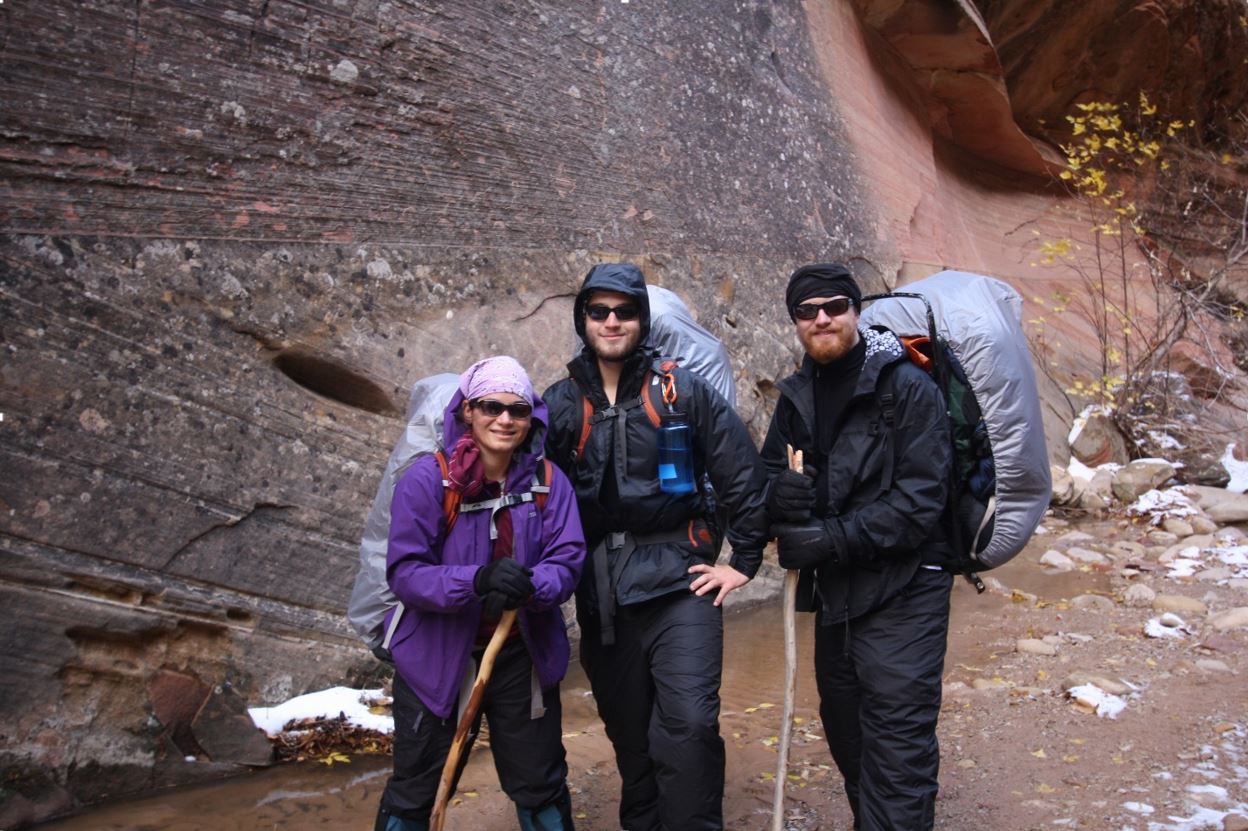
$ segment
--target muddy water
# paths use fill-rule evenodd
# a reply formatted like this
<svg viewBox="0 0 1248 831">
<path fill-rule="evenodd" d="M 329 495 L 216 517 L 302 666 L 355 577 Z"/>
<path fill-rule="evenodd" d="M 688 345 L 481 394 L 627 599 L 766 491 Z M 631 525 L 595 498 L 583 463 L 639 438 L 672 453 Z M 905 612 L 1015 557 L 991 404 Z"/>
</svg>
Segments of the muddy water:
<svg viewBox="0 0 1248 831">
<path fill-rule="evenodd" d="M 243 777 L 99 807 L 73 818 L 40 826 L 41 831 L 184 831 L 227 829 L 234 831 L 290 831 L 321 828 L 371 830 L 377 802 L 389 772 L 389 758 L 356 757 L 351 763 L 328 766 L 316 763 L 280 766 Z M 728 782 L 756 781 L 761 770 L 774 764 L 766 754 L 734 751 L 734 732 L 758 727 L 757 718 L 778 721 L 782 696 L 783 642 L 778 602 L 726 615 L 727 633 L 723 690 L 723 727 L 728 746 Z M 574 794 L 609 794 L 615 791 L 613 761 L 582 672 L 574 664 L 563 687 L 565 737 Z M 475 748 L 461 785 L 460 802 L 448 816 L 448 828 L 500 831 L 516 827 L 513 813 L 498 789 L 487 749 Z M 948 676 L 982 659 L 985 637 L 1011 600 L 989 593 L 978 597 L 961 579 L 954 589 Z M 994 572 L 1009 586 L 1055 601 L 1096 589 L 1097 579 L 1085 573 L 1047 575 L 1033 565 L 1018 562 Z M 799 711 L 814 712 L 818 703 L 809 674 L 812 644 L 810 616 L 799 616 Z M 587 806 L 577 825 L 589 828 L 610 827 L 615 808 L 600 797 L 601 805 Z M 762 812 L 769 801 L 766 788 L 729 787 L 728 794 L 751 800 Z"/>
</svg>

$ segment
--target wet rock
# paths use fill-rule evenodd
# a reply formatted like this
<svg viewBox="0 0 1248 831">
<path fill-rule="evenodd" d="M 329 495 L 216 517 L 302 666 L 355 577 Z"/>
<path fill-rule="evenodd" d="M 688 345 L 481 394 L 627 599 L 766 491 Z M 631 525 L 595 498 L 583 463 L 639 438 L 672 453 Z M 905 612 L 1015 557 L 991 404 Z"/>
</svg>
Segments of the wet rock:
<svg viewBox="0 0 1248 831">
<path fill-rule="evenodd" d="M 1248 536 L 1241 529 L 1234 527 L 1226 527 L 1220 529 L 1214 533 L 1214 537 L 1217 541 L 1228 544 L 1238 544 Z"/>
<path fill-rule="evenodd" d="M 1082 563 L 1091 564 L 1104 564 L 1109 562 L 1108 558 L 1100 552 L 1078 546 L 1073 546 L 1067 549 L 1066 554 L 1069 559 Z"/>
<path fill-rule="evenodd" d="M 1205 516 L 1201 515 L 1193 515 L 1187 519 L 1196 534 L 1206 534 L 1210 535 L 1217 531 L 1218 527 L 1217 523 Z"/>
<path fill-rule="evenodd" d="M 1069 602 L 1073 608 L 1084 610 L 1094 610 L 1105 611 L 1112 610 L 1115 605 L 1111 599 L 1102 595 L 1088 594 L 1084 594 L 1074 598 Z"/>
<path fill-rule="evenodd" d="M 1248 831 L 1248 816 L 1236 813 L 1237 814 L 1227 814 L 1222 821 L 1222 831 Z"/>
<path fill-rule="evenodd" d="M 1082 531 L 1073 530 L 1065 533 L 1058 537 L 1057 541 L 1064 544 L 1081 543 L 1089 543 L 1097 541 L 1097 537 Z"/>
<path fill-rule="evenodd" d="M 1157 611 L 1204 616 L 1207 612 L 1207 605 L 1200 600 L 1181 595 L 1165 594 L 1157 594 L 1151 606 Z"/>
<path fill-rule="evenodd" d="M 1043 640 L 1031 638 L 1019 639 L 1016 643 L 1016 651 L 1020 653 L 1047 656 L 1056 656 L 1058 651 L 1056 646 Z"/>
<path fill-rule="evenodd" d="M 216 688 L 192 723 L 191 728 L 197 742 L 213 762 L 228 762 L 251 767 L 271 765 L 273 761 L 273 748 L 264 731 L 258 728 L 248 713 L 246 702 L 229 687 Z"/>
<path fill-rule="evenodd" d="M 1146 548 L 1139 543 L 1127 540 L 1114 540 L 1109 547 L 1110 553 L 1116 556 L 1132 559 L 1139 559 L 1144 557 L 1146 553 Z"/>
<path fill-rule="evenodd" d="M 1150 531 L 1147 535 L 1148 539 L 1157 546 L 1171 546 L 1176 544 L 1179 540 L 1179 536 L 1164 530 L 1157 529 Z"/>
<path fill-rule="evenodd" d="M 1248 607 L 1236 607 L 1211 617 L 1209 623 L 1216 631 L 1223 632 L 1235 629 L 1248 628 Z"/>
<path fill-rule="evenodd" d="M 1146 492 L 1156 488 L 1174 476 L 1176 471 L 1173 465 L 1167 461 L 1158 459 L 1138 459 L 1132 461 L 1114 475 L 1112 489 L 1115 497 L 1125 503 L 1130 503 Z"/>
<path fill-rule="evenodd" d="M 1050 504 L 1054 505 L 1063 506 L 1076 504 L 1081 490 L 1076 485 L 1076 480 L 1065 468 L 1054 465 L 1050 465 L 1051 479 L 1051 497 Z"/>
<path fill-rule="evenodd" d="M 1181 538 L 1191 537 L 1194 533 L 1193 526 L 1188 522 L 1182 519 L 1174 517 L 1168 517 L 1161 522 L 1162 529 Z"/>
<path fill-rule="evenodd" d="M 1041 556 L 1039 561 L 1041 565 L 1061 571 L 1069 571 L 1073 570 L 1077 567 L 1075 562 L 1069 557 L 1054 549 L 1050 549 Z"/>
<path fill-rule="evenodd" d="M 1132 607 L 1152 607 L 1156 594 L 1155 590 L 1145 584 L 1139 583 L 1135 583 L 1130 586 L 1124 591 L 1122 596 L 1124 605 Z"/>
</svg>

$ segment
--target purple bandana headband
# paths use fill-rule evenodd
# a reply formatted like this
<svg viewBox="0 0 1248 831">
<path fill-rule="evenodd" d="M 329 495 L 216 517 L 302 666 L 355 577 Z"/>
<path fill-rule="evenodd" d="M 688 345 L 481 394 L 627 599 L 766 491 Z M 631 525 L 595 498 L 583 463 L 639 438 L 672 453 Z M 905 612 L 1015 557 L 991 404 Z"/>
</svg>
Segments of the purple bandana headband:
<svg viewBox="0 0 1248 831">
<path fill-rule="evenodd" d="M 532 384 L 523 367 L 511 356 L 494 356 L 477 362 L 470 367 L 459 377 L 459 389 L 466 400 L 472 401 L 492 393 L 511 393 L 520 397 L 529 404 L 533 404 L 534 396 Z"/>
</svg>

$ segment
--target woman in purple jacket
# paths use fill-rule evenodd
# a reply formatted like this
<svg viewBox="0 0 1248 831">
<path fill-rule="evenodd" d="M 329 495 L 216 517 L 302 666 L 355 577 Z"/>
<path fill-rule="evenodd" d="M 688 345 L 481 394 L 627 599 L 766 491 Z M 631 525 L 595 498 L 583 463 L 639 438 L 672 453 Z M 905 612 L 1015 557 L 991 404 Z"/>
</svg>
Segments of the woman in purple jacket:
<svg viewBox="0 0 1248 831">
<path fill-rule="evenodd" d="M 570 648 L 560 606 L 575 590 L 586 551 L 574 496 L 567 478 L 552 465 L 545 504 L 507 499 L 532 491 L 547 429 L 547 412 L 523 368 L 512 357 L 500 356 L 479 361 L 462 374 L 458 390 L 445 410 L 444 431 L 449 487 L 459 492 L 462 508 L 449 533 L 445 532 L 443 475 L 435 456 L 421 456 L 397 483 L 392 504 L 387 566 L 388 583 L 404 608 L 390 646 L 396 667 L 394 683 L 394 772 L 382 796 L 375 831 L 425 831 L 457 721 L 456 704 L 463 680 L 472 674 L 504 608 L 518 608 L 517 624 L 498 657 L 480 709 L 488 720 L 493 757 L 502 788 L 515 803 L 523 831 L 573 831 L 561 726 L 559 684 L 568 667 Z"/>
</svg>

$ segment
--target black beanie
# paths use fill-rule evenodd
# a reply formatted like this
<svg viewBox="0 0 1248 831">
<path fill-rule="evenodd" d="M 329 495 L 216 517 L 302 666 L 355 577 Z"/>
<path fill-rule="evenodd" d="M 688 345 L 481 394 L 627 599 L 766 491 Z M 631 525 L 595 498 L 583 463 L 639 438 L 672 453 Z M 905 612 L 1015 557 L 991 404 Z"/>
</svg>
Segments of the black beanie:
<svg viewBox="0 0 1248 831">
<path fill-rule="evenodd" d="M 795 319 L 793 313 L 793 308 L 809 298 L 844 296 L 850 298 L 856 311 L 861 311 L 861 291 L 847 267 L 838 263 L 817 263 L 803 266 L 794 271 L 789 280 L 785 300 L 791 319 Z"/>
</svg>

